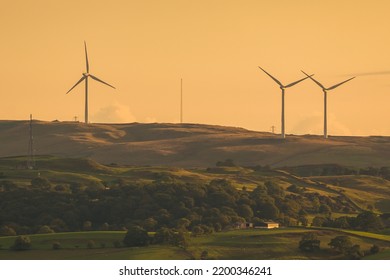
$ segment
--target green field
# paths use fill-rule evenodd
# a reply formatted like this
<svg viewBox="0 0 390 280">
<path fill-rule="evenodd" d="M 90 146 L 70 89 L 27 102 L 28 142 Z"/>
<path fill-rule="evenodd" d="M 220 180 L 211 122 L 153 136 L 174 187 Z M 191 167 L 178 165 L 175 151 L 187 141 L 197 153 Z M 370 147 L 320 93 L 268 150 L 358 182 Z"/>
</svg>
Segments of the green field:
<svg viewBox="0 0 390 280">
<path fill-rule="evenodd" d="M 298 195 L 287 189 L 293 184 L 304 190 L 306 194 L 316 193 L 327 198 L 336 204 L 343 200 L 349 207 L 349 212 L 335 211 L 331 213 L 333 218 L 344 216 L 356 217 L 358 213 L 371 207 L 378 213 L 386 211 L 390 197 L 390 181 L 378 177 L 349 175 L 334 176 L 299 177 L 284 170 L 230 166 L 220 166 L 209 168 L 180 168 L 172 167 L 103 165 L 89 159 L 77 158 L 64 158 L 49 156 L 37 156 L 36 161 L 37 168 L 33 171 L 21 167 L 26 161 L 25 157 L 0 158 L 0 181 L 10 181 L 18 185 L 15 189 L 30 189 L 32 179 L 39 177 L 48 179 L 50 183 L 49 192 L 61 196 L 65 193 L 72 193 L 72 184 L 78 183 L 83 190 L 110 190 L 124 184 L 144 185 L 155 182 L 171 182 L 189 184 L 207 184 L 216 179 L 222 179 L 238 190 L 245 188 L 250 191 L 268 181 L 272 181 L 283 189 L 286 195 Z M 125 232 L 111 231 L 92 231 L 86 232 L 31 235 L 32 251 L 16 252 L 8 250 L 16 237 L 0 237 L 0 259 L 194 259 L 199 259 L 203 251 L 207 251 L 208 258 L 215 259 L 337 259 L 341 257 L 331 251 L 327 245 L 334 236 L 345 234 L 350 236 L 355 244 L 359 244 L 362 250 L 368 251 L 373 244 L 377 244 L 382 250 L 379 254 L 367 257 L 389 259 L 390 235 L 354 231 L 338 230 L 327 228 L 287 228 L 275 230 L 241 230 L 220 232 L 207 236 L 193 238 L 187 249 L 169 246 L 153 245 L 146 248 L 115 248 L 113 242 L 123 240 Z M 303 233 L 310 230 L 317 231 L 323 251 L 313 254 L 305 254 L 298 250 L 298 245 Z M 62 250 L 53 250 L 52 245 L 55 241 L 61 243 Z M 88 240 L 94 240 L 95 248 L 87 249 Z M 306 216 L 311 221 L 318 213 L 311 213 Z M 307 199 L 298 201 L 302 204 L 311 202 Z M 110 228 L 119 229 L 124 227 Z"/>
<path fill-rule="evenodd" d="M 31 250 L 23 251 L 12 251 L 8 249 L 13 243 L 15 237 L 0 237 L 1 248 L 0 253 L 0 259 L 69 259 L 80 260 L 87 259 L 91 260 L 100 259 L 108 260 L 131 259 L 145 260 L 200 259 L 202 252 L 207 251 L 209 259 L 338 259 L 342 257 L 328 248 L 328 244 L 333 237 L 341 235 L 339 230 L 330 229 L 284 228 L 270 230 L 262 229 L 238 230 L 216 233 L 211 235 L 192 238 L 189 247 L 185 249 L 173 246 L 159 245 L 152 245 L 148 247 L 127 248 L 123 247 L 117 249 L 113 245 L 113 241 L 123 239 L 125 232 L 88 232 L 66 233 L 31 235 L 32 246 Z M 359 244 L 362 250 L 368 250 L 373 244 L 377 244 L 381 249 L 380 253 L 365 257 L 369 259 L 390 259 L 390 237 L 386 235 L 370 234 L 352 231 L 345 231 L 342 233 L 350 236 L 354 244 Z M 297 247 L 303 233 L 311 231 L 316 233 L 321 242 L 322 251 L 314 253 L 303 253 Z M 62 249 L 56 250 L 51 249 L 54 242 L 60 242 Z M 88 250 L 87 245 L 89 240 L 93 240 L 96 244 L 94 248 Z"/>
</svg>

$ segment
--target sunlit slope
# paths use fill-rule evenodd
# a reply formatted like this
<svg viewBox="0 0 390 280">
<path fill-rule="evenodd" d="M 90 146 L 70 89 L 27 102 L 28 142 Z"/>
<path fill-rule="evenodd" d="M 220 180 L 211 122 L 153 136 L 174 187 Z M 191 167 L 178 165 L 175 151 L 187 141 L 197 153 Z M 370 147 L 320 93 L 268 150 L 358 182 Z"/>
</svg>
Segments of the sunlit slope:
<svg viewBox="0 0 390 280">
<path fill-rule="evenodd" d="M 141 124 L 137 123 L 125 124 L 89 124 L 66 122 L 50 122 L 34 121 L 34 143 L 35 153 L 41 155 L 54 155 L 66 157 L 87 157 L 106 164 L 112 163 L 146 165 L 195 166 L 212 166 L 217 161 L 229 158 L 242 165 L 298 166 L 296 165 L 335 163 L 347 166 L 363 167 L 368 166 L 390 166 L 390 137 L 331 137 L 325 141 L 321 136 L 306 135 L 302 136 L 289 135 L 283 140 L 277 135 L 271 133 L 250 131 L 241 128 L 196 124 Z M 0 157 L 26 155 L 28 149 L 29 131 L 29 123 L 25 121 L 0 121 Z"/>
</svg>

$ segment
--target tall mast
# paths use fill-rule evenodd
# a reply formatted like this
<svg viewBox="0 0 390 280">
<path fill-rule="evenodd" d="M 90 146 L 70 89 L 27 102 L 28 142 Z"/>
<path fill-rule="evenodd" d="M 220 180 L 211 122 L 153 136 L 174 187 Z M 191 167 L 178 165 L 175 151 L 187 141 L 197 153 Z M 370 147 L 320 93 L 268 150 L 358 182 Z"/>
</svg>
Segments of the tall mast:
<svg viewBox="0 0 390 280">
<path fill-rule="evenodd" d="M 34 169 L 35 167 L 34 151 L 33 142 L 33 129 L 32 124 L 33 120 L 32 118 L 32 114 L 30 114 L 29 132 L 29 138 L 28 151 L 27 168 L 30 169 Z"/>
</svg>

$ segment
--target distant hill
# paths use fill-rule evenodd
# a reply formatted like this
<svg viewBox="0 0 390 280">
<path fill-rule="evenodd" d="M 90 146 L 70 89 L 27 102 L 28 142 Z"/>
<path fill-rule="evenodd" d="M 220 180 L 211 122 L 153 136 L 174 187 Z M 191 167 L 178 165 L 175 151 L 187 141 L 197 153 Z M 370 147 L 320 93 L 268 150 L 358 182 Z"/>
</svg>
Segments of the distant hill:
<svg viewBox="0 0 390 280">
<path fill-rule="evenodd" d="M 54 122 L 34 121 L 34 141 L 35 153 L 39 155 L 53 155 L 65 157 L 86 157 L 105 164 L 113 163 L 135 165 L 161 165 L 191 167 L 202 166 L 213 166 L 217 161 L 230 159 L 241 165 L 269 165 L 274 167 L 306 165 L 311 164 L 337 164 L 356 167 L 379 166 L 390 166 L 390 137 L 351 137 L 331 136 L 326 140 L 320 136 L 308 135 L 301 136 L 287 135 L 287 139 L 282 139 L 277 135 L 269 133 L 252 131 L 241 128 L 198 124 L 173 124 L 161 123 L 143 124 L 139 123 L 121 124 L 88 124 L 73 122 Z M 26 155 L 28 149 L 29 121 L 0 121 L 0 157 L 19 156 Z"/>
</svg>

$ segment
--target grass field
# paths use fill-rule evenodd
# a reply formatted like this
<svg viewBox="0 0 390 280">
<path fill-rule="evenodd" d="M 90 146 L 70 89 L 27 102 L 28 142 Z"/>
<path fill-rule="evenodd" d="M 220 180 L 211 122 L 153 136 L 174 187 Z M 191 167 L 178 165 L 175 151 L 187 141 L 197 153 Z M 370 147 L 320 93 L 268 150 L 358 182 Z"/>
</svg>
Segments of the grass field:
<svg viewBox="0 0 390 280">
<path fill-rule="evenodd" d="M 172 246 L 158 245 L 152 245 L 148 247 L 132 248 L 115 248 L 113 244 L 114 240 L 122 240 L 126 232 L 88 232 L 66 233 L 31 235 L 32 246 L 31 250 L 18 252 L 7 249 L 14 243 L 15 237 L 0 237 L 0 244 L 2 248 L 0 252 L 0 259 L 73 259 L 77 260 L 90 259 L 105 259 L 110 260 L 123 259 L 156 260 L 175 259 L 199 259 L 203 251 L 207 251 L 209 259 L 307 259 L 337 259 L 341 257 L 326 245 L 336 236 L 345 234 L 350 236 L 354 244 L 359 244 L 362 250 L 368 250 L 373 244 L 377 244 L 382 249 L 380 253 L 366 257 L 370 259 L 390 259 L 390 236 L 351 231 L 341 231 L 330 229 L 290 228 L 280 228 L 282 229 L 265 230 L 267 229 L 238 230 L 216 233 L 212 235 L 192 238 L 190 245 L 187 249 Z M 298 248 L 298 244 L 303 234 L 309 231 L 315 232 L 320 240 L 322 251 L 314 253 L 303 253 Z M 62 249 L 58 250 L 51 249 L 54 242 L 60 242 Z M 96 244 L 94 248 L 88 250 L 87 245 L 89 240 L 93 240 Z"/>
</svg>

